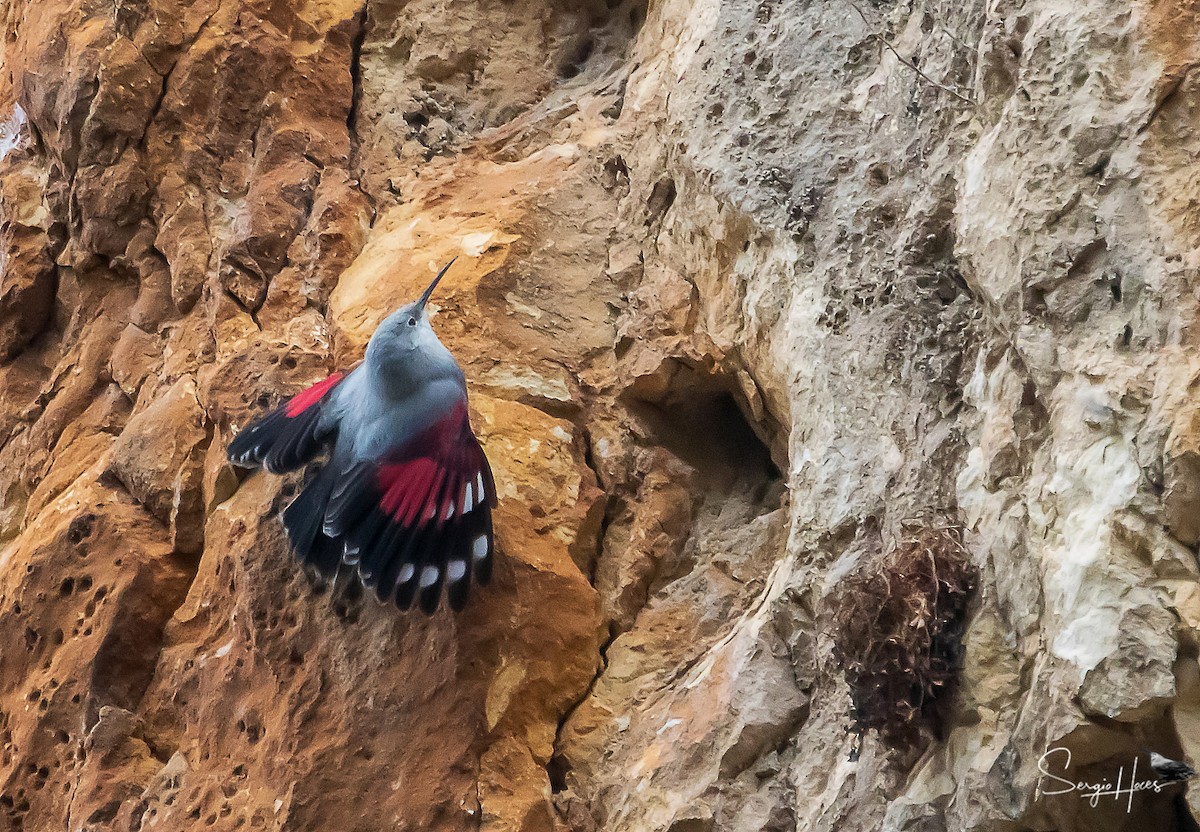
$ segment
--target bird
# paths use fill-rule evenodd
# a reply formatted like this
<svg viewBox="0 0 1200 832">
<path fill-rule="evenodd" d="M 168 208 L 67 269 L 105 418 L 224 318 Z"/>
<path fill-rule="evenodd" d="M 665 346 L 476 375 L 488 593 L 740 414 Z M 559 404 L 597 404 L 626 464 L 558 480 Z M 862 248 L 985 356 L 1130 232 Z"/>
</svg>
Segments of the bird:
<svg viewBox="0 0 1200 832">
<path fill-rule="evenodd" d="M 428 615 L 438 609 L 444 585 L 450 608 L 463 609 L 473 584 L 488 585 L 493 569 L 494 539 L 491 513 L 498 499 L 490 463 L 470 424 L 465 373 L 431 327 L 426 303 L 456 258 L 441 268 L 418 299 L 391 312 L 372 334 L 361 362 L 348 372 L 336 372 L 290 398 L 237 433 L 226 451 L 231 464 L 281 474 L 314 465 L 306 485 L 282 512 L 283 525 L 297 557 L 326 577 L 335 578 L 342 563 L 354 567 L 364 586 L 373 588 L 380 601 L 407 610 L 415 604 Z"/>
<path fill-rule="evenodd" d="M 1196 771 L 1187 763 L 1170 759 L 1154 751 L 1149 751 L 1151 767 L 1161 780 L 1172 782 L 1188 780 L 1196 775 Z"/>
</svg>

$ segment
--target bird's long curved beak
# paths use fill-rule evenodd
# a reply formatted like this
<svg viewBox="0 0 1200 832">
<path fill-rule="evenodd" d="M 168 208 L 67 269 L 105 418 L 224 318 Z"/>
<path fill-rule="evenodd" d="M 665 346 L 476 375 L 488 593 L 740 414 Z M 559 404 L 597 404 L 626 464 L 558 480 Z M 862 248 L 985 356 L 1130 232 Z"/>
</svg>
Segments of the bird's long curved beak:
<svg viewBox="0 0 1200 832">
<path fill-rule="evenodd" d="M 433 291 L 452 264 L 456 261 L 457 257 L 453 257 L 445 266 L 444 265 L 420 297 L 417 303 L 417 309 L 423 310 Z"/>
</svg>

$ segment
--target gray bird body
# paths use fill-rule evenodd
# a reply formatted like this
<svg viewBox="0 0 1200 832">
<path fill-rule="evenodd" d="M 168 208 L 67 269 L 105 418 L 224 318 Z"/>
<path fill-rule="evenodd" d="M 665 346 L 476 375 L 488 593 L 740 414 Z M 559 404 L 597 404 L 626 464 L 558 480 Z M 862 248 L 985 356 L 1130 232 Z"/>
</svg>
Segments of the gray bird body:
<svg viewBox="0 0 1200 832">
<path fill-rule="evenodd" d="M 381 601 L 392 600 L 405 610 L 418 598 L 421 609 L 430 614 L 437 608 L 443 584 L 454 610 L 464 605 L 472 579 L 483 585 L 490 579 L 493 549 L 491 509 L 496 503 L 495 486 L 486 456 L 469 426 L 466 379 L 454 358 L 434 333 L 425 310 L 430 295 L 450 264 L 445 266 L 418 300 L 390 314 L 371 337 L 362 363 L 348 374 L 336 373 L 292 398 L 239 433 L 227 449 L 231 463 L 282 473 L 310 463 L 325 449 L 330 455 L 283 513 L 284 526 L 299 558 L 332 576 L 343 562 L 356 568 L 365 585 L 375 588 Z"/>
<path fill-rule="evenodd" d="M 383 458 L 390 450 L 402 447 L 427 430 L 459 404 L 467 401 L 466 379 L 453 356 L 436 336 L 423 309 L 411 304 L 388 316 L 372 336 L 363 361 L 330 393 L 330 401 L 323 407 L 319 431 L 337 431 L 339 436 L 334 458 L 348 464 Z M 410 319 L 418 321 L 412 328 L 406 323 Z"/>
</svg>

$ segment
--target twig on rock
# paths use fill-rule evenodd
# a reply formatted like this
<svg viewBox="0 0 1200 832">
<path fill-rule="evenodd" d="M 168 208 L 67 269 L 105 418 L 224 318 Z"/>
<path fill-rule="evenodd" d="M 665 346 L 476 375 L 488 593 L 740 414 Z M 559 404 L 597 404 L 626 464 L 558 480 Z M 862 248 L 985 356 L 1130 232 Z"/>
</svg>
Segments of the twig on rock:
<svg viewBox="0 0 1200 832">
<path fill-rule="evenodd" d="M 879 34 L 871 32 L 869 35 L 891 51 L 900 62 L 914 71 L 923 79 L 933 86 L 950 94 L 961 101 L 974 107 L 975 101 L 963 95 L 953 88 L 937 81 L 929 76 L 910 60 L 904 57 L 888 39 Z M 862 10 L 854 0 L 845 0 L 855 11 L 869 29 L 872 25 Z"/>
</svg>

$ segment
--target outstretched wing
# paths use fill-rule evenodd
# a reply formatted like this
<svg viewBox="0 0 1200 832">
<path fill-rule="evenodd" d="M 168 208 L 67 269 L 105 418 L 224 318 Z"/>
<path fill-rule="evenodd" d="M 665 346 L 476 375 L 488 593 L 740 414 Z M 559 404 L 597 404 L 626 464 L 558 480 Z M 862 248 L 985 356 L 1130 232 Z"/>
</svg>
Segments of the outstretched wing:
<svg viewBox="0 0 1200 832">
<path fill-rule="evenodd" d="M 273 411 L 250 424 L 230 444 L 227 451 L 230 462 L 245 467 L 263 466 L 272 473 L 280 473 L 296 469 L 312 459 L 328 437 L 320 432 L 321 404 L 346 375 L 339 371 L 289 399 Z"/>
<path fill-rule="evenodd" d="M 381 463 L 361 461 L 337 470 L 334 462 L 321 473 L 328 491 L 321 532 L 326 537 L 343 542 L 343 561 L 356 566 L 365 585 L 374 588 L 381 601 L 392 601 L 405 610 L 417 600 L 421 609 L 431 614 L 438 606 L 444 584 L 451 608 L 462 609 L 473 580 L 485 585 L 491 578 L 493 552 L 492 509 L 496 502 L 496 488 L 487 458 L 470 428 L 465 406 L 459 406 L 438 424 Z"/>
</svg>

